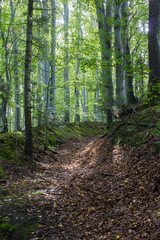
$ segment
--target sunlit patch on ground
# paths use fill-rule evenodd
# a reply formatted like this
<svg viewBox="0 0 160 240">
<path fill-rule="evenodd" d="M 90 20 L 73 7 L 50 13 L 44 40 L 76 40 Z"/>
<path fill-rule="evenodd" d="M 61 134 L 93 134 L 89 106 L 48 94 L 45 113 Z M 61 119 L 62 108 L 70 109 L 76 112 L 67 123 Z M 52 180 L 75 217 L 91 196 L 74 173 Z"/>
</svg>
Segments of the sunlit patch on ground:
<svg viewBox="0 0 160 240">
<path fill-rule="evenodd" d="M 115 146 L 113 149 L 112 154 L 113 152 L 113 156 L 112 160 L 113 158 L 113 163 L 117 164 L 121 164 L 119 163 L 123 162 L 123 156 L 124 158 L 122 150 L 120 146 Z"/>
<path fill-rule="evenodd" d="M 157 160 L 157 166 L 153 165 L 153 159 L 148 159 L 146 162 L 144 158 L 140 159 L 141 148 L 137 154 L 133 149 L 129 148 L 114 146 L 107 140 L 90 138 L 86 139 L 76 140 L 73 142 L 69 141 L 62 146 L 57 150 L 56 161 L 48 155 L 42 155 L 37 161 L 37 166 L 33 169 L 28 171 L 24 178 L 13 181 L 8 180 L 6 187 L 10 194 L 9 202 L 17 191 L 23 202 L 26 201 L 27 214 L 38 216 L 39 225 L 36 231 L 34 231 L 30 240 L 40 239 L 59 240 L 69 239 L 70 240 L 105 240 L 103 239 L 112 240 L 121 239 L 125 240 L 132 239 L 136 240 L 147 239 L 153 239 L 158 240 L 156 226 L 159 217 L 158 198 L 151 191 L 153 184 L 150 177 L 155 174 L 155 168 L 160 169 L 160 164 Z"/>
</svg>

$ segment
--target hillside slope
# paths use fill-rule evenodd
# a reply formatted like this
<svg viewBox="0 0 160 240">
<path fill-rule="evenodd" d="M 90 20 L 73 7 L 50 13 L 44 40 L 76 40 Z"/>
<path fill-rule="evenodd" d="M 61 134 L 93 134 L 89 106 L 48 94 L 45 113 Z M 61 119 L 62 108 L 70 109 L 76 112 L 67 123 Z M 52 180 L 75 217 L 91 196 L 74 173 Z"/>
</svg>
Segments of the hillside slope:
<svg viewBox="0 0 160 240">
<path fill-rule="evenodd" d="M 58 143 L 46 151 L 38 147 L 35 151 L 33 164 L 28 164 L 18 165 L 12 161 L 2 161 L 2 165 L 5 177 L 1 179 L 0 198 L 0 239 L 4 240 L 9 239 L 19 240 L 52 239 L 56 240 L 66 239 L 77 240 L 81 239 L 92 240 L 137 239 L 141 240 L 145 239 L 160 240 L 160 201 L 159 197 L 160 193 L 160 180 L 159 129 L 157 125 L 159 114 L 159 106 L 154 107 L 145 109 L 140 109 L 116 123 L 102 135 L 98 137 L 91 136 L 91 132 L 97 132 L 95 124 L 89 123 L 90 134 L 87 136 L 82 135 L 82 129 L 78 134 L 73 125 L 71 130 L 77 134 Z M 104 129 L 99 126 L 98 133 L 104 133 Z M 49 140 L 52 141 L 51 135 Z"/>
</svg>

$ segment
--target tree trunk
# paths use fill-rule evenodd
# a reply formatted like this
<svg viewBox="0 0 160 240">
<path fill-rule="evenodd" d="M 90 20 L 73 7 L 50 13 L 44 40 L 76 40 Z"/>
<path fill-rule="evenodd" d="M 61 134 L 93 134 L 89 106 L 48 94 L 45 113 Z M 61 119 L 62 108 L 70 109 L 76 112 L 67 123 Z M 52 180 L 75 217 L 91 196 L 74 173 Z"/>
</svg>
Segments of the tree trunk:
<svg viewBox="0 0 160 240">
<path fill-rule="evenodd" d="M 78 9 L 77 13 L 78 19 L 78 35 L 77 50 L 77 63 L 76 78 L 75 94 L 76 101 L 75 108 L 75 122 L 80 122 L 79 101 L 79 84 L 78 80 L 79 74 L 80 56 L 80 46 L 81 30 L 81 9 L 79 5 L 80 5 L 79 1 L 77 0 Z"/>
<path fill-rule="evenodd" d="M 83 103 L 82 107 L 83 111 L 83 121 L 86 121 L 86 90 L 85 85 L 82 90 L 83 99 Z"/>
<path fill-rule="evenodd" d="M 95 0 L 97 16 L 98 25 L 99 29 L 100 42 L 101 46 L 102 69 L 102 92 L 104 108 L 106 112 L 108 125 L 112 120 L 108 114 L 108 109 L 112 110 L 113 102 L 113 94 L 112 73 L 112 21 L 111 23 L 112 15 L 112 1 L 108 0 L 106 4 L 106 9 L 104 6 L 104 2 L 101 0 Z"/>
<path fill-rule="evenodd" d="M 17 59 L 18 54 L 17 39 L 17 37 L 14 28 L 12 28 L 12 31 L 14 39 L 13 45 L 14 55 L 14 70 L 13 68 L 14 74 L 15 90 L 15 131 L 20 131 L 21 129 L 20 122 L 21 118 L 20 101 L 20 83 L 19 78 L 18 61 L 18 57 Z M 10 0 L 10 7 L 11 15 L 11 19 L 14 23 L 14 16 L 15 16 L 13 3 L 12 0 Z"/>
<path fill-rule="evenodd" d="M 51 63 L 51 82 L 50 99 L 50 105 L 53 113 L 55 113 L 55 91 L 56 75 L 55 76 L 56 68 L 55 63 L 56 47 L 56 7 L 55 0 L 51 0 L 52 14 L 52 19 L 51 36 L 51 60 L 52 58 Z"/>
<path fill-rule="evenodd" d="M 48 36 L 48 31 L 49 33 L 48 28 L 48 0 L 43 0 L 43 9 L 42 13 L 43 27 L 44 25 L 43 30 L 43 42 L 44 46 L 43 55 L 44 53 L 43 58 L 43 81 L 46 86 L 48 86 L 50 77 L 49 76 L 49 57 L 48 42 L 47 40 Z M 45 91 L 45 99 L 44 99 L 46 103 L 46 101 L 47 94 Z"/>
<path fill-rule="evenodd" d="M 38 117 L 37 124 L 38 130 L 42 125 L 42 116 L 43 106 L 41 97 L 42 96 L 43 92 L 42 94 L 42 89 L 41 85 L 42 81 L 42 74 L 41 67 L 42 63 L 40 57 L 39 55 L 38 66 L 38 84 L 39 82 L 38 90 L 36 91 L 41 91 L 41 96 L 40 95 L 39 93 L 37 97 L 38 109 Z"/>
<path fill-rule="evenodd" d="M 3 43 L 4 50 L 5 54 L 5 67 L 6 81 L 2 79 L 1 75 L 0 78 L 0 84 L 2 92 L 2 102 L 1 106 L 2 116 L 2 121 L 3 125 L 2 128 L 2 132 L 7 132 L 8 130 L 7 110 L 7 106 L 9 98 L 10 86 L 9 70 L 8 67 L 9 66 L 8 59 L 8 42 L 9 32 L 9 27 L 8 30 L 7 36 L 3 31 L 1 19 L 1 5 L 0 7 L 0 25 L 1 35 Z"/>
<path fill-rule="evenodd" d="M 122 5 L 121 0 L 115 0 L 116 5 L 115 6 L 115 47 L 116 65 L 116 101 L 118 106 L 121 106 L 123 103 L 123 88 L 124 78 L 123 61 L 123 48 L 121 36 L 121 9 Z"/>
<path fill-rule="evenodd" d="M 69 79 L 69 65 L 68 67 L 69 61 L 69 56 L 68 47 L 69 43 L 68 38 L 68 29 L 69 15 L 68 0 L 64 0 L 64 32 L 65 50 L 65 54 L 64 65 L 65 63 L 64 70 L 64 94 L 65 108 L 65 112 L 64 121 L 66 122 L 70 122 L 70 96 Z"/>
<path fill-rule="evenodd" d="M 33 146 L 32 139 L 32 132 L 31 113 L 31 108 L 30 87 L 30 81 L 31 63 L 32 44 L 32 29 L 33 5 L 33 0 L 28 0 L 28 8 L 27 27 L 27 33 L 26 46 L 25 65 L 25 69 L 24 88 L 24 95 L 25 113 L 25 153 L 30 157 L 32 157 Z"/>
<path fill-rule="evenodd" d="M 149 78 L 149 100 L 151 104 L 153 104 L 157 103 L 158 100 L 159 102 L 160 92 L 160 86 L 159 88 L 160 80 L 160 52 L 159 33 L 159 26 L 160 6 L 160 1 L 158 0 L 150 0 L 149 3 L 149 29 L 148 38 L 149 58 L 149 71 L 150 69 Z"/>
<path fill-rule="evenodd" d="M 98 81 L 96 89 L 96 99 L 97 107 L 96 108 L 97 112 L 96 110 L 97 114 L 96 113 L 97 118 L 96 116 L 97 121 L 100 121 L 100 109 L 99 102 L 100 98 L 99 83 L 99 74 L 97 69 L 96 72 L 96 76 Z"/>
<path fill-rule="evenodd" d="M 76 101 L 75 110 L 75 122 L 80 122 L 80 118 L 79 107 L 79 87 L 77 82 L 76 81 L 75 92 Z M 76 72 L 77 78 L 78 80 L 79 70 L 79 59 L 77 59 L 77 71 Z"/>
<path fill-rule="evenodd" d="M 122 95 L 126 96 L 126 103 L 128 104 L 132 104 L 136 103 L 136 100 L 133 89 L 133 69 L 132 65 L 130 49 L 129 42 L 129 28 L 128 30 L 129 24 L 129 4 L 127 0 L 125 0 L 122 4 L 122 9 L 123 27 L 122 41 L 123 45 L 123 56 L 124 62 L 123 60 L 125 75 L 124 83 L 125 81 L 124 88 L 124 94 Z"/>
<path fill-rule="evenodd" d="M 8 132 L 8 127 L 7 112 L 7 106 L 8 102 L 6 98 L 4 98 L 2 102 L 2 117 L 3 127 L 2 132 Z"/>
</svg>

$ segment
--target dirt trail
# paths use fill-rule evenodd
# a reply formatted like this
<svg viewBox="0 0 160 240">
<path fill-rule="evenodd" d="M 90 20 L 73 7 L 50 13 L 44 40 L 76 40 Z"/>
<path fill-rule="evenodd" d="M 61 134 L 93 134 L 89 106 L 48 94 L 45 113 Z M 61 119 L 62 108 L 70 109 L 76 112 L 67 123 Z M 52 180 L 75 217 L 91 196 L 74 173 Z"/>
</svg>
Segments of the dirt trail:
<svg viewBox="0 0 160 240">
<path fill-rule="evenodd" d="M 150 150 L 148 145 L 136 150 L 132 148 L 113 146 L 108 139 L 89 137 L 70 141 L 57 146 L 56 152 L 49 151 L 37 155 L 37 166 L 28 169 L 22 168 L 23 179 L 19 177 L 8 181 L 4 188 L 14 196 L 14 188 L 20 192 L 25 198 L 27 202 L 26 207 L 27 214 L 31 216 L 38 215 L 38 221 L 39 223 L 37 231 L 32 234 L 29 240 L 59 240 L 63 239 L 78 240 L 100 240 L 105 239 L 110 240 L 119 239 L 128 240 L 145 239 L 156 240 L 160 240 L 159 219 L 160 209 L 158 193 L 153 193 L 154 183 L 152 176 L 160 174 L 156 169 L 160 169 L 160 162 L 150 156 Z"/>
</svg>

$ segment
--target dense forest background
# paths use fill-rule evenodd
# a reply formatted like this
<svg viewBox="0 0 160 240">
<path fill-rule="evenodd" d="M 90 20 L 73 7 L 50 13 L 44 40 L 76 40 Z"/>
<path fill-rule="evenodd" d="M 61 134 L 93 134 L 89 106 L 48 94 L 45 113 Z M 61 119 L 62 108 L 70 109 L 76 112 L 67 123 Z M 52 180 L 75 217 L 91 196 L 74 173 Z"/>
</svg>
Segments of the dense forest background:
<svg viewBox="0 0 160 240">
<path fill-rule="evenodd" d="M 1 132 L 25 130 L 25 150 L 28 155 L 32 156 L 32 127 L 47 126 L 56 122 L 105 121 L 109 124 L 113 121 L 113 114 L 141 100 L 150 104 L 157 103 L 159 94 L 160 64 L 159 29 L 159 21 L 160 5 L 159 0 L 129 0 L 94 0 L 90 1 L 68 0 L 39 0 L 19 1 L 13 0 L 5 1 L 1 0 L 0 13 L 0 47 L 1 51 L 0 62 L 0 124 Z"/>
<path fill-rule="evenodd" d="M 160 0 L 7 0 L 0 0 L 0 180 L 0 240 L 39 240 L 46 239 L 62 240 L 66 239 L 75 240 L 112 240 L 121 239 L 125 240 L 160 239 L 160 88 L 160 43 L 159 39 L 160 9 Z"/>
</svg>

